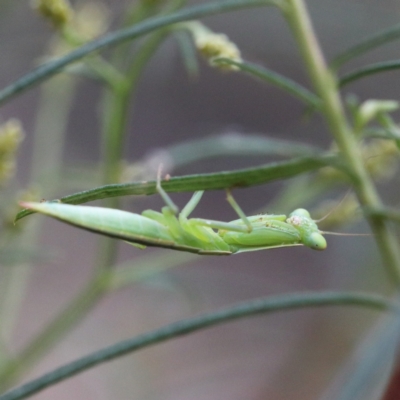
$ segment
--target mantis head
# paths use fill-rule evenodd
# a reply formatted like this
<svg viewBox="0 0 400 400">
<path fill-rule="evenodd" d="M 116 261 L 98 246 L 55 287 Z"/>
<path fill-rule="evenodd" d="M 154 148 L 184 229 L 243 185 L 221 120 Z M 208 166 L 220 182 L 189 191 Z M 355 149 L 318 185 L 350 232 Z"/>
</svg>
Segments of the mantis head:
<svg viewBox="0 0 400 400">
<path fill-rule="evenodd" d="M 311 219 L 310 213 L 306 210 L 301 208 L 293 211 L 289 216 L 289 218 L 285 221 L 290 224 L 297 229 L 301 237 L 301 242 L 306 246 L 312 249 L 317 250 L 325 250 L 327 246 L 326 240 L 319 230 L 317 225 L 314 220 Z"/>
</svg>

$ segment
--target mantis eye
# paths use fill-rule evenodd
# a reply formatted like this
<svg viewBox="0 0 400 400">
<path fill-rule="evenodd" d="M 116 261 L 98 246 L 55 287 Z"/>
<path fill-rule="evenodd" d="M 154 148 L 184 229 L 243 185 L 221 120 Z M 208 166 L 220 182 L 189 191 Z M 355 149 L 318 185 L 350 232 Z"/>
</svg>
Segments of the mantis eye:
<svg viewBox="0 0 400 400">
<path fill-rule="evenodd" d="M 314 232 L 307 236 L 303 242 L 305 246 L 312 248 L 310 249 L 319 250 L 325 250 L 327 247 L 327 243 L 325 239 L 321 234 L 317 232 Z"/>
</svg>

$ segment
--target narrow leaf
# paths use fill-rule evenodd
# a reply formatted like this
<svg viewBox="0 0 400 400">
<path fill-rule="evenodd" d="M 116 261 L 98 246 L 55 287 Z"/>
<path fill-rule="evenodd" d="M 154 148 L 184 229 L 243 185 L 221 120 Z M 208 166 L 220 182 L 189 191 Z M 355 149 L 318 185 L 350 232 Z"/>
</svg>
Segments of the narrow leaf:
<svg viewBox="0 0 400 400">
<path fill-rule="evenodd" d="M 248 62 L 243 61 L 239 62 L 226 58 L 215 58 L 212 63 L 219 64 L 225 64 L 237 66 L 240 70 L 249 74 L 254 77 L 258 78 L 287 92 L 300 100 L 310 107 L 318 109 L 321 105 L 320 99 L 313 93 L 304 87 L 292 80 L 265 67 Z"/>
<path fill-rule="evenodd" d="M 238 155 L 237 156 L 271 155 L 285 157 L 295 157 L 314 156 L 320 154 L 322 150 L 316 147 L 298 142 L 271 138 L 264 135 L 250 134 L 241 134 L 236 132 L 210 136 L 183 142 L 169 147 L 165 149 L 174 162 L 178 160 L 180 166 L 191 162 L 214 157 Z"/>
<path fill-rule="evenodd" d="M 189 20 L 196 19 L 220 13 L 237 10 L 244 8 L 276 5 L 279 4 L 279 0 L 228 0 L 194 6 L 183 9 L 167 15 L 153 17 L 129 27 L 108 34 L 100 38 L 86 44 L 74 50 L 65 56 L 49 62 L 38 67 L 0 91 L 0 104 L 14 96 L 29 89 L 59 72 L 67 66 L 77 61 L 90 54 L 129 40 L 131 40 L 172 24 Z"/>
<path fill-rule="evenodd" d="M 353 356 L 341 372 L 328 392 L 323 396 L 322 400 L 379 400 L 381 398 L 396 357 L 400 336 L 400 313 L 397 312 L 386 316 L 380 320 L 378 324 L 366 338 L 358 347 Z"/>
<path fill-rule="evenodd" d="M 333 166 L 343 170 L 344 168 L 337 156 L 329 154 L 328 155 L 303 157 L 292 160 L 270 163 L 259 167 L 225 172 L 191 175 L 179 177 L 173 177 L 162 182 L 163 189 L 168 192 L 183 192 L 201 190 L 215 190 L 232 188 L 253 186 L 269 182 L 280 179 L 287 179 L 303 173 L 313 171 L 325 166 Z M 80 204 L 96 200 L 114 197 L 133 195 L 151 195 L 156 193 L 156 181 L 145 181 L 132 183 L 107 185 L 63 197 L 55 201 L 60 203 L 75 204 Z M 29 210 L 23 210 L 16 215 L 16 221 L 33 212 Z"/>
<path fill-rule="evenodd" d="M 179 48 L 180 52 L 185 68 L 190 79 L 194 79 L 198 77 L 199 73 L 199 66 L 196 52 L 193 45 L 193 41 L 190 38 L 187 32 L 177 31 L 175 34 Z"/>
<path fill-rule="evenodd" d="M 274 296 L 240 303 L 234 306 L 211 313 L 176 322 L 161 328 L 115 344 L 97 351 L 57 368 L 52 371 L 7 392 L 0 396 L 0 400 L 20 400 L 28 397 L 60 382 L 98 365 L 161 342 L 220 324 L 242 318 L 286 310 L 303 309 L 307 307 L 335 306 L 339 305 L 350 306 L 359 306 L 379 310 L 389 310 L 394 309 L 395 305 L 386 299 L 377 295 L 357 293 L 323 292 L 305 293 Z"/>
<path fill-rule="evenodd" d="M 394 60 L 392 61 L 388 61 L 379 63 L 375 63 L 356 70 L 349 73 L 340 78 L 338 84 L 341 88 L 356 80 L 358 80 L 367 76 L 375 74 L 392 70 L 400 69 L 400 60 Z"/>
<path fill-rule="evenodd" d="M 346 62 L 371 50 L 375 48 L 400 38 L 400 23 L 393 26 L 369 37 L 368 37 L 359 43 L 351 47 L 337 56 L 331 63 L 331 68 L 336 70 L 337 69 Z"/>
</svg>

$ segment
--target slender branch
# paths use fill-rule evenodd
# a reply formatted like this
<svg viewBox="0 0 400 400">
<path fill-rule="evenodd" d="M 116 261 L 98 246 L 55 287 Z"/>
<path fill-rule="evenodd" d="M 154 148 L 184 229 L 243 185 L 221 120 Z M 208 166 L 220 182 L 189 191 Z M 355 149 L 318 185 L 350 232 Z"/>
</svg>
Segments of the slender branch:
<svg viewBox="0 0 400 400">
<path fill-rule="evenodd" d="M 267 6 L 279 6 L 280 0 L 229 0 L 227 1 L 220 1 L 196 6 L 180 10 L 171 14 L 158 17 L 150 18 L 133 26 L 116 31 L 82 46 L 63 57 L 40 66 L 0 91 L 0 104 L 20 93 L 27 90 L 37 84 L 61 71 L 66 66 L 81 59 L 89 54 L 126 41 L 131 40 L 159 29 L 175 23 L 204 17 L 220 13 L 237 10 L 244 8 Z"/>
<path fill-rule="evenodd" d="M 390 220 L 397 223 L 400 223 L 400 212 L 399 210 L 394 208 L 386 207 L 380 209 L 376 209 L 365 207 L 364 209 L 364 213 L 372 215 L 376 217 L 385 219 Z"/>
<path fill-rule="evenodd" d="M 343 52 L 337 56 L 335 58 L 330 64 L 332 69 L 337 69 L 346 62 L 371 50 L 379 46 L 389 43 L 390 41 L 397 40 L 400 36 L 400 24 L 396 24 L 363 40 L 363 41 L 351 47 Z"/>
<path fill-rule="evenodd" d="M 246 72 L 250 75 L 258 78 L 287 92 L 305 103 L 305 105 L 314 109 L 318 109 L 321 104 L 320 99 L 313 93 L 296 82 L 276 72 L 256 64 L 244 61 L 239 62 L 226 58 L 217 58 L 213 59 L 213 63 L 222 65 L 225 64 L 237 66 L 241 71 Z"/>
<path fill-rule="evenodd" d="M 371 64 L 351 72 L 345 75 L 339 79 L 338 86 L 342 88 L 346 85 L 356 80 L 358 80 L 364 77 L 375 74 L 392 70 L 400 69 L 400 60 L 393 60 L 389 61 Z"/>
<path fill-rule="evenodd" d="M 322 100 L 325 117 L 338 146 L 343 155 L 344 159 L 353 175 L 353 185 L 361 205 L 373 208 L 381 208 L 381 200 L 365 168 L 356 137 L 348 123 L 344 112 L 343 107 L 337 88 L 337 83 L 326 64 L 311 23 L 305 4 L 302 0 L 287 0 L 285 14 L 288 21 L 298 42 L 300 50 L 302 54 L 312 81 L 318 94 Z M 400 286 L 400 257 L 396 242 L 382 219 L 367 214 L 367 219 L 373 231 L 386 269 L 391 281 L 398 287 Z"/>
<path fill-rule="evenodd" d="M 108 287 L 108 282 L 110 278 L 109 274 L 99 272 L 71 302 L 22 350 L 16 358 L 3 365 L 0 371 L 0 380 L 2 389 L 9 387 L 24 373 L 32 367 L 36 361 L 42 357 L 48 351 L 84 316 L 98 301 L 106 291 Z"/>
<path fill-rule="evenodd" d="M 330 292 L 315 293 L 316 292 L 294 294 L 274 296 L 240 303 L 233 307 L 223 309 L 216 312 L 184 320 L 168 325 L 162 328 L 115 344 L 90 354 L 56 369 L 38 378 L 12 390 L 0 396 L 0 400 L 18 400 L 26 398 L 46 388 L 102 363 L 107 362 L 140 349 L 193 332 L 237 319 L 262 314 L 287 310 L 300 309 L 307 307 L 335 306 L 340 305 L 365 307 L 377 310 L 396 310 L 398 305 L 383 297 L 371 294 Z"/>
<path fill-rule="evenodd" d="M 328 155 L 304 157 L 288 161 L 271 163 L 255 168 L 248 168 L 239 170 L 214 173 L 190 175 L 179 177 L 173 177 L 162 182 L 163 189 L 168 192 L 183 192 L 201 190 L 214 190 L 253 186 L 269 182 L 280 179 L 285 179 L 296 176 L 302 173 L 313 171 L 325 166 L 334 166 L 339 169 L 343 168 L 338 158 L 334 155 L 326 154 Z M 111 184 L 66 196 L 56 200 L 63 203 L 72 204 L 80 204 L 91 201 L 114 197 L 133 195 L 151 195 L 157 193 L 156 188 L 156 181 L 146 181 L 122 184 Z M 15 221 L 33 213 L 32 211 L 26 209 L 19 212 L 16 217 Z"/>
</svg>

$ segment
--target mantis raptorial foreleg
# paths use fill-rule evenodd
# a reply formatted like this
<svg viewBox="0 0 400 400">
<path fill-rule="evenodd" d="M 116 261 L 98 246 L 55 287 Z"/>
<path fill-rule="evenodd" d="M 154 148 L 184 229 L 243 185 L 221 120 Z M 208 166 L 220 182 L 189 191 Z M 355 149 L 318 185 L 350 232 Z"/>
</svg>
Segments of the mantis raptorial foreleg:
<svg viewBox="0 0 400 400">
<path fill-rule="evenodd" d="M 166 204 L 174 215 L 178 214 L 179 210 L 179 209 L 172 200 L 162 187 L 161 184 L 161 175 L 162 167 L 161 164 L 158 170 L 157 177 L 156 189 L 157 191 L 163 199 Z"/>
<path fill-rule="evenodd" d="M 206 219 L 196 218 L 189 219 L 192 226 L 195 225 L 204 226 L 215 229 L 220 229 L 238 232 L 251 232 L 252 228 L 251 222 L 248 219 L 229 191 L 227 191 L 227 199 L 233 208 L 237 213 L 244 225 L 238 224 L 233 224 L 229 222 L 225 222 Z M 199 191 L 195 192 L 191 199 L 181 212 L 179 217 L 182 224 L 185 222 L 190 214 L 198 204 L 204 192 L 205 191 Z"/>
<path fill-rule="evenodd" d="M 253 228 L 251 223 L 248 219 L 245 214 L 231 194 L 230 190 L 227 190 L 227 200 L 243 222 L 244 226 L 240 224 L 234 224 L 226 222 L 196 218 L 190 219 L 190 225 L 197 225 L 209 227 L 215 229 L 221 229 L 239 232 L 251 232 Z M 156 189 L 157 191 L 163 199 L 167 206 L 162 208 L 162 214 L 163 216 L 174 231 L 178 231 L 177 221 L 170 214 L 176 215 L 179 211 L 179 209 L 175 204 L 167 193 L 162 187 L 161 180 L 161 166 L 158 171 Z M 189 216 L 197 206 L 203 195 L 204 191 L 196 191 L 192 197 L 179 214 L 179 219 L 182 225 L 186 223 Z M 151 214 L 146 210 L 143 215 L 153 219 L 160 220 L 160 216 Z"/>
<path fill-rule="evenodd" d="M 229 203 L 239 216 L 247 227 L 247 231 L 250 232 L 252 231 L 253 227 L 251 223 L 241 208 L 233 197 L 229 189 L 226 191 L 227 195 L 227 200 Z"/>
</svg>

